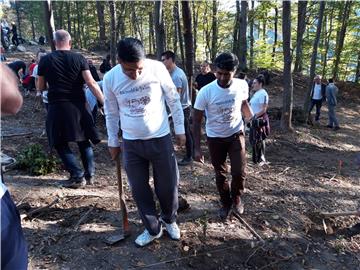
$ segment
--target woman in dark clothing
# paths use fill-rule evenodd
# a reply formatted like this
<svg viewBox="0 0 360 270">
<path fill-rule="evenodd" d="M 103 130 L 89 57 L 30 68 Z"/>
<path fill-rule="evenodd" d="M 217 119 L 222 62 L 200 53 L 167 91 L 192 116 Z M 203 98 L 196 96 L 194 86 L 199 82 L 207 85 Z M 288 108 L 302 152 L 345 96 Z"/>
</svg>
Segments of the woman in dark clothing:
<svg viewBox="0 0 360 270">
<path fill-rule="evenodd" d="M 12 37 L 12 41 L 15 46 L 18 46 L 19 44 L 18 36 L 17 32 L 17 28 L 14 22 L 12 22 L 12 27 L 11 31 L 13 35 Z"/>
</svg>

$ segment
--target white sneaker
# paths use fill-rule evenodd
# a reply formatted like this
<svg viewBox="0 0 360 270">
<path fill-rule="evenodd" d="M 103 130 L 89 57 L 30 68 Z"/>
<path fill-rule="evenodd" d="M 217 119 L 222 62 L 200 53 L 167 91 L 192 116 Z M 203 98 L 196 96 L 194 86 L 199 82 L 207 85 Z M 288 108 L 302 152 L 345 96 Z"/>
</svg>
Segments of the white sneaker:
<svg viewBox="0 0 360 270">
<path fill-rule="evenodd" d="M 143 233 L 138 236 L 135 241 L 135 244 L 140 247 L 143 247 L 147 245 L 152 242 L 152 241 L 161 237 L 163 233 L 163 231 L 162 226 L 161 226 L 159 234 L 154 236 L 150 235 L 150 233 L 145 229 Z"/>
<path fill-rule="evenodd" d="M 167 233 L 168 233 L 171 239 L 176 240 L 180 240 L 180 230 L 176 222 L 171 223 L 167 223 L 160 218 L 160 221 L 165 225 Z"/>
</svg>

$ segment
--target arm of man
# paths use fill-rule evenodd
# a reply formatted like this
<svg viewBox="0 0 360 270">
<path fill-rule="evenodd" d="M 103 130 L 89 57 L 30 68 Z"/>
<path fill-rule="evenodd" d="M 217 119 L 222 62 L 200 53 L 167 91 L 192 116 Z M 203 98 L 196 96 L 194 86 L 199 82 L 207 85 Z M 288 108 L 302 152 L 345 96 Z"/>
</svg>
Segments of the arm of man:
<svg viewBox="0 0 360 270">
<path fill-rule="evenodd" d="M 194 160 L 199 162 L 204 163 L 204 158 L 201 152 L 201 147 L 200 143 L 201 139 L 201 128 L 204 111 L 196 109 L 194 109 L 193 112 L 193 122 L 192 129 L 194 140 Z"/>
<path fill-rule="evenodd" d="M 250 106 L 249 105 L 247 100 L 243 100 L 242 102 L 241 111 L 242 115 L 243 115 L 245 120 L 247 121 L 251 121 L 250 120 L 254 115 L 252 111 Z"/>
<path fill-rule="evenodd" d="M 180 97 L 174 84 L 169 74 L 165 68 L 162 64 L 159 68 L 159 75 L 162 90 L 164 94 L 165 99 L 171 111 L 173 120 L 176 137 L 177 141 L 180 146 L 185 145 L 186 139 L 185 135 L 184 120 L 184 116 L 180 100 Z"/>
<path fill-rule="evenodd" d="M 104 110 L 105 114 L 107 131 L 108 139 L 108 146 L 110 154 L 112 160 L 115 160 L 120 153 L 120 143 L 118 138 L 119 126 L 120 117 L 119 114 L 119 106 L 115 95 L 109 85 L 108 78 L 104 77 L 103 83 L 104 97 Z"/>
<path fill-rule="evenodd" d="M 22 106 L 23 101 L 22 96 L 18 89 L 18 85 L 16 76 L 13 73 L 8 67 L 3 64 L 0 64 L 0 70 L 1 78 L 0 76 L 1 86 L 1 93 L 0 97 L 1 105 L 1 113 L 8 114 L 16 114 Z"/>
<path fill-rule="evenodd" d="M 82 73 L 83 79 L 84 77 L 85 82 L 88 86 L 94 95 L 100 103 L 102 106 L 104 103 L 104 96 L 99 86 L 92 76 L 90 70 L 83 70 Z"/>
</svg>

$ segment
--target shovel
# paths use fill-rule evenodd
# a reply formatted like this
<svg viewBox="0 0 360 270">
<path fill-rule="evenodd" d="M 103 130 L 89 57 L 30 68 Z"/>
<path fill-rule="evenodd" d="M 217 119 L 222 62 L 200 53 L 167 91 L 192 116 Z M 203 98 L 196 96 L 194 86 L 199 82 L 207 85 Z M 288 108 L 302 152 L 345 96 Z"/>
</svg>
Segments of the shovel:
<svg viewBox="0 0 360 270">
<path fill-rule="evenodd" d="M 128 218 L 128 214 L 125 199 L 122 180 L 121 174 L 121 170 L 120 153 L 115 160 L 116 164 L 117 175 L 118 185 L 120 204 L 120 221 L 121 227 L 119 232 L 115 235 L 110 236 L 104 240 L 104 242 L 110 245 L 112 245 L 124 239 L 128 236 L 130 235 L 130 230 Z"/>
</svg>

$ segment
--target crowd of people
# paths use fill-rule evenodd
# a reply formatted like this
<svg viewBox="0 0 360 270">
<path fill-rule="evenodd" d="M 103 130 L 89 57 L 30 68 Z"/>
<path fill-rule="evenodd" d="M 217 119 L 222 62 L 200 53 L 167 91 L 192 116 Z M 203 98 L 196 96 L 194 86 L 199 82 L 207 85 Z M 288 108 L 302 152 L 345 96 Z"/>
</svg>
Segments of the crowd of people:
<svg viewBox="0 0 360 270">
<path fill-rule="evenodd" d="M 179 240 L 181 236 L 176 220 L 179 203 L 178 186 L 180 179 L 178 166 L 187 166 L 194 161 L 204 162 L 201 146 L 202 123 L 205 118 L 206 139 L 211 163 L 214 169 L 217 189 L 221 204 L 218 216 L 225 221 L 232 213 L 242 215 L 245 209 L 243 201 L 246 179 L 246 151 L 245 144 L 247 132 L 252 149 L 252 162 L 262 165 L 267 162 L 265 155 L 265 140 L 270 132 L 270 123 L 267 111 L 269 104 L 269 96 L 264 87 L 266 82 L 264 75 L 259 75 L 250 82 L 246 80 L 246 76 L 242 73 L 237 79 L 238 57 L 232 53 L 224 52 L 215 57 L 213 65 L 207 61 L 202 62 L 199 73 L 193 86 L 189 85 L 185 72 L 176 63 L 176 55 L 171 51 L 162 52 L 161 61 L 147 58 L 141 41 L 134 38 L 125 38 L 119 41 L 117 48 L 118 65 L 112 66 L 110 62 L 110 56 L 105 57 L 99 71 L 104 74 L 102 82 L 91 59 L 85 59 L 82 55 L 71 51 L 71 36 L 66 30 L 59 30 L 54 33 L 55 51 L 48 53 L 40 51 L 29 67 L 22 61 L 16 61 L 7 65 L 20 80 L 26 73 L 33 80 L 37 92 L 36 96 L 45 104 L 47 113 L 46 124 L 46 132 L 50 148 L 55 148 L 70 177 L 62 182 L 64 187 L 77 188 L 94 184 L 96 178 L 93 146 L 100 142 L 95 121 L 98 108 L 103 107 L 105 114 L 109 154 L 114 161 L 121 155 L 133 197 L 145 229 L 135 240 L 135 245 L 144 246 L 163 235 L 163 227 L 172 239 Z M 316 76 L 311 94 L 311 106 L 308 114 L 316 107 L 316 122 L 319 118 L 322 102 L 327 99 L 329 110 L 329 118 L 328 127 L 339 129 L 339 124 L 335 114 L 337 89 L 333 80 L 329 79 L 329 85 L 321 84 L 321 76 Z M 171 114 L 177 144 L 186 148 L 184 156 L 178 160 L 173 145 L 168 118 L 168 110 Z M 149 180 L 150 164 L 153 171 L 155 193 L 160 203 L 161 213 L 158 214 Z M 82 167 L 68 145 L 72 142 L 76 142 L 79 149 Z M 229 158 L 231 179 L 227 177 L 227 158 Z M 197 91 L 192 101 L 192 86 Z M 120 131 L 122 140 L 118 140 Z M 212 72 L 211 65 L 216 73 Z"/>
</svg>

